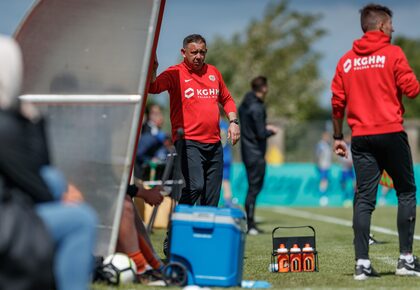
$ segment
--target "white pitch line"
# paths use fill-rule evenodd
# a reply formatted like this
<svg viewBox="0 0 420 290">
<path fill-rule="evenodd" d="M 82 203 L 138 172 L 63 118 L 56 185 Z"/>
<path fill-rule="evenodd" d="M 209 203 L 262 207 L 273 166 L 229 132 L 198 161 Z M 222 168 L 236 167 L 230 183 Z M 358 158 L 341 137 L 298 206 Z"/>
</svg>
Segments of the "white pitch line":
<svg viewBox="0 0 420 290">
<path fill-rule="evenodd" d="M 339 225 L 348 227 L 352 227 L 353 223 L 351 221 L 339 218 L 318 214 L 313 213 L 302 210 L 298 210 L 290 208 L 284 207 L 277 207 L 273 210 L 278 213 L 290 216 L 312 220 L 315 220 L 327 223 Z M 398 232 L 392 230 L 387 228 L 371 225 L 371 231 L 372 231 L 389 235 L 398 236 Z M 420 240 L 420 236 L 414 235 L 414 240 Z"/>
</svg>

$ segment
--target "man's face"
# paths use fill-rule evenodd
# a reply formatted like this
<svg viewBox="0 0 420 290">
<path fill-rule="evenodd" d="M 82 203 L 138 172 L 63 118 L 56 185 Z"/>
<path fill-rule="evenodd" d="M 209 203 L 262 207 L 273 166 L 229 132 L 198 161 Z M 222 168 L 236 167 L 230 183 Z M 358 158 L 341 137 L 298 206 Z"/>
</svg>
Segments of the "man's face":
<svg viewBox="0 0 420 290">
<path fill-rule="evenodd" d="M 388 17 L 386 21 L 382 22 L 381 25 L 380 30 L 391 38 L 392 38 L 392 34 L 394 31 L 392 23 L 392 18 L 390 17 Z"/>
<path fill-rule="evenodd" d="M 266 98 L 267 93 L 268 95 L 268 86 L 263 86 L 261 89 L 262 99 L 265 100 Z"/>
<path fill-rule="evenodd" d="M 186 63 L 192 70 L 197 71 L 201 70 L 204 64 L 205 58 L 207 51 L 206 44 L 202 42 L 192 42 L 194 43 L 189 43 L 186 48 L 182 48 L 181 51 L 182 54 Z"/>
<path fill-rule="evenodd" d="M 149 121 L 150 121 L 155 124 L 158 128 L 161 128 L 163 126 L 164 118 L 161 110 L 159 106 L 153 106 L 150 108 L 149 117 Z"/>
</svg>

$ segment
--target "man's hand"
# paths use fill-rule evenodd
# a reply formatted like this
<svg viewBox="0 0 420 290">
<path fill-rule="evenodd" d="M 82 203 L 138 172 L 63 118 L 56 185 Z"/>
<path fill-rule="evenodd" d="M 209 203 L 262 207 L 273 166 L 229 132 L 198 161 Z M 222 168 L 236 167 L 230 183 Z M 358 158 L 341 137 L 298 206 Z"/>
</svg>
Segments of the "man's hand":
<svg viewBox="0 0 420 290">
<path fill-rule="evenodd" d="M 157 70 L 159 65 L 157 57 L 157 55 L 155 54 L 153 66 L 152 72 L 152 76 L 151 81 L 152 83 L 156 80 L 157 76 Z"/>
<path fill-rule="evenodd" d="M 348 158 L 348 154 L 349 154 L 347 145 L 346 144 L 344 141 L 345 140 L 335 140 L 334 142 L 333 149 L 334 151 L 338 156 Z"/>
<path fill-rule="evenodd" d="M 267 124 L 266 126 L 266 130 L 269 131 L 271 131 L 274 135 L 278 133 L 279 132 L 279 128 L 273 125 Z"/>
<path fill-rule="evenodd" d="M 161 193 L 164 189 L 160 186 L 156 186 L 150 189 L 145 189 L 144 187 L 140 188 L 139 189 L 137 193 L 137 197 L 141 197 L 147 203 L 152 206 L 155 206 L 160 205 L 163 200 L 163 196 Z"/>
<path fill-rule="evenodd" d="M 83 195 L 82 194 L 79 190 L 78 188 L 71 184 L 68 185 L 68 191 L 63 194 L 62 201 L 66 203 L 80 203 L 84 201 Z"/>
<path fill-rule="evenodd" d="M 228 136 L 227 136 L 231 141 L 232 145 L 235 145 L 238 141 L 240 137 L 240 130 L 239 125 L 236 124 L 232 122 L 229 127 L 228 130 Z"/>
<path fill-rule="evenodd" d="M 158 68 L 159 64 L 157 57 L 157 55 L 155 55 L 153 67 L 153 72 L 156 72 Z"/>
</svg>

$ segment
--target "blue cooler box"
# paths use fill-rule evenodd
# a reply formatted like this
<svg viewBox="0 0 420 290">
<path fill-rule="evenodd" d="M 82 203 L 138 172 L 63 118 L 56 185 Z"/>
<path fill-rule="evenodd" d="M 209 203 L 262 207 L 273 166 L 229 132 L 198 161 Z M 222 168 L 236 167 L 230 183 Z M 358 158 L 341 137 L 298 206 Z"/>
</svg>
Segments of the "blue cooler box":
<svg viewBox="0 0 420 290">
<path fill-rule="evenodd" d="M 188 271 L 188 285 L 211 286 L 228 287 L 241 285 L 243 268 L 243 261 L 246 232 L 246 221 L 244 211 L 234 208 L 219 208 L 196 206 L 179 205 L 175 209 L 172 215 L 172 224 L 170 250 L 170 262 L 178 262 L 184 265 Z"/>
</svg>

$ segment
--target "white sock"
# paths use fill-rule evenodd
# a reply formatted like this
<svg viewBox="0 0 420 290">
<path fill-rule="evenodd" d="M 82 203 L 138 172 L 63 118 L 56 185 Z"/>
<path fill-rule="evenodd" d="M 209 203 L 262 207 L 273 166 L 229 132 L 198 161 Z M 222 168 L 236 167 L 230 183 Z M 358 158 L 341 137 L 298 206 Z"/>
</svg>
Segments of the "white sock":
<svg viewBox="0 0 420 290">
<path fill-rule="evenodd" d="M 371 263 L 369 259 L 358 259 L 356 263 L 357 266 L 363 265 L 366 268 L 370 267 Z"/>
<path fill-rule="evenodd" d="M 145 269 L 142 271 L 138 271 L 137 274 L 144 274 L 146 271 L 154 269 L 148 264 L 146 264 Z"/>
<path fill-rule="evenodd" d="M 404 259 L 407 261 L 405 262 L 411 263 L 413 262 L 413 258 L 414 259 L 412 254 L 400 254 L 400 259 Z"/>
</svg>

